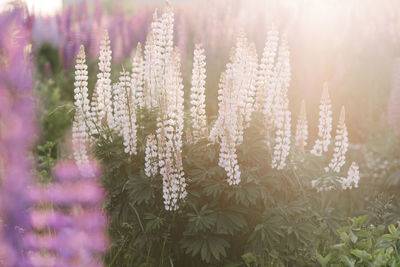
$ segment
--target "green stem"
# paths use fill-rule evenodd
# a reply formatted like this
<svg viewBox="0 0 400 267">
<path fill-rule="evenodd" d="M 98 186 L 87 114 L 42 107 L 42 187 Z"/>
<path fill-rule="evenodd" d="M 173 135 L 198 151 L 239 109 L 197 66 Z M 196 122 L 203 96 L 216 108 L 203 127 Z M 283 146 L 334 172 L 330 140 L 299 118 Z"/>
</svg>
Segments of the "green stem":
<svg viewBox="0 0 400 267">
<path fill-rule="evenodd" d="M 119 255 L 126 243 L 127 239 L 125 239 L 123 243 L 120 247 L 116 254 L 114 256 L 109 266 L 110 267 L 112 267 L 115 261 Z"/>
</svg>

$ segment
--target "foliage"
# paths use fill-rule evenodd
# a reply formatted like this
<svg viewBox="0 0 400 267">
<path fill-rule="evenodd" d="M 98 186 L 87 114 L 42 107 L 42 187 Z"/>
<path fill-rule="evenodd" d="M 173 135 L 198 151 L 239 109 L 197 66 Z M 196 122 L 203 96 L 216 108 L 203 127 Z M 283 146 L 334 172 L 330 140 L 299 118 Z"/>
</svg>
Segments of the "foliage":
<svg viewBox="0 0 400 267">
<path fill-rule="evenodd" d="M 367 226 L 365 223 L 367 216 L 363 216 L 359 217 L 351 218 L 351 225 L 345 226 L 339 229 L 340 243 L 334 245 L 329 248 L 323 256 L 316 252 L 316 259 L 321 266 L 345 266 L 349 267 L 360 266 L 399 266 L 400 262 L 400 224 L 396 227 L 392 224 L 387 227 L 380 225 L 376 226 L 372 225 Z"/>
<path fill-rule="evenodd" d="M 311 180 L 325 173 L 323 169 L 329 159 L 316 157 L 299 150 L 293 150 L 295 154 L 291 159 L 289 167 L 281 171 L 270 169 L 271 151 L 265 141 L 265 133 L 255 114 L 251 127 L 246 130 L 243 144 L 238 148 L 239 161 L 242 172 L 242 182 L 236 186 L 227 186 L 225 170 L 218 166 L 217 145 L 203 139 L 196 143 L 185 143 L 183 154 L 184 169 L 188 183 L 188 195 L 184 204 L 177 212 L 165 211 L 162 196 L 162 185 L 161 176 L 147 177 L 144 173 L 145 137 L 154 131 L 156 111 L 142 111 L 138 115 L 141 119 L 138 125 L 138 154 L 129 156 L 125 153 L 122 138 L 109 133 L 99 139 L 94 148 L 94 153 L 101 161 L 104 171 L 103 184 L 107 193 L 106 208 L 110 218 L 109 234 L 113 243 L 105 261 L 111 266 L 244 266 L 308 266 L 317 264 L 318 259 L 314 257 L 315 251 L 324 251 L 331 240 L 340 237 L 338 230 L 347 217 L 367 213 L 374 200 L 364 203 L 352 199 L 367 199 L 367 194 L 361 189 L 346 191 L 317 192 L 311 186 Z M 370 217 L 370 222 L 374 221 L 374 217 Z"/>
<path fill-rule="evenodd" d="M 128 155 L 124 152 L 123 139 L 110 132 L 99 136 L 93 153 L 101 161 L 104 170 L 103 185 L 108 193 L 105 207 L 109 214 L 111 247 L 105 259 L 109 266 L 305 266 L 333 264 L 345 264 L 339 255 L 344 255 L 357 266 L 364 266 L 368 252 L 372 260 L 387 256 L 378 245 L 382 237 L 383 226 L 376 227 L 374 231 L 367 227 L 358 230 L 347 227 L 341 228 L 347 217 L 368 214 L 365 223 L 382 224 L 396 223 L 400 217 L 400 199 L 396 196 L 400 187 L 400 165 L 393 160 L 399 157 L 399 135 L 390 135 L 388 130 L 372 125 L 380 130 L 382 135 L 357 147 L 351 147 L 348 153 L 350 159 L 359 162 L 362 175 L 360 188 L 350 191 L 317 192 L 311 187 L 311 180 L 335 180 L 331 173 L 326 174 L 324 170 L 330 160 L 312 156 L 308 152 L 293 147 L 287 169 L 277 171 L 270 168 L 272 149 L 265 141 L 268 134 L 262 126 L 261 119 L 255 114 L 250 128 L 246 130 L 244 142 L 238 148 L 238 159 L 242 174 L 242 183 L 231 188 L 226 182 L 226 173 L 218 164 L 219 146 L 203 139 L 194 144 L 185 142 L 183 154 L 184 171 L 188 184 L 188 196 L 185 203 L 178 212 L 166 212 L 163 205 L 161 176 L 147 178 L 144 173 L 145 140 L 148 135 L 155 132 L 157 111 L 141 110 L 138 115 L 138 155 Z M 43 182 L 50 182 L 49 171 L 56 160 L 63 155 L 62 142 L 72 118 L 73 78 L 61 66 L 57 58 L 58 51 L 46 44 L 39 52 L 37 64 L 44 77 L 37 87 L 43 108 L 40 113 L 42 139 L 36 150 L 39 171 Z M 207 81 L 207 114 L 215 114 L 216 98 L 209 95 L 216 94 L 216 82 L 224 61 L 219 58 L 210 63 L 210 76 L 215 83 Z M 350 230 L 358 241 L 343 240 L 343 251 L 329 247 L 332 241 L 350 235 Z M 361 231 L 366 231 L 374 246 L 373 250 L 362 250 L 357 243 L 366 238 Z M 371 168 L 364 150 L 372 153 L 377 164 Z M 52 79 L 47 79 L 45 71 L 46 63 L 50 64 Z M 96 77 L 90 75 L 88 88 L 93 88 Z M 89 73 L 97 69 L 96 63 L 90 62 Z M 357 123 L 354 119 L 349 126 L 358 131 Z M 352 136 L 365 136 L 353 130 Z M 111 79 L 116 80 L 117 70 Z M 364 73 L 360 77 L 366 82 Z"/>
<path fill-rule="evenodd" d="M 62 144 L 71 125 L 70 121 L 71 121 L 73 113 L 73 106 L 67 102 L 62 94 L 61 88 L 54 80 L 39 81 L 36 87 L 41 108 L 40 113 L 40 138 L 39 143 L 36 148 L 36 158 L 39 176 L 39 182 L 49 182 L 51 178 L 50 172 L 55 163 L 58 158 L 64 158 L 66 153 L 63 151 Z"/>
</svg>

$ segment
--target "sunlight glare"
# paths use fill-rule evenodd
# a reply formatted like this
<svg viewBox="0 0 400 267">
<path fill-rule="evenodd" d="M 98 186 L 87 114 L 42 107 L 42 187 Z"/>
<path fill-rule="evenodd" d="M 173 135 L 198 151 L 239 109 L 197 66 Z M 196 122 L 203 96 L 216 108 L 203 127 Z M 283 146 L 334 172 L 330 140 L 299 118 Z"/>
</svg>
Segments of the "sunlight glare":
<svg viewBox="0 0 400 267">
<path fill-rule="evenodd" d="M 34 12 L 36 15 L 49 16 L 54 14 L 61 10 L 62 6 L 62 0 L 24 0 L 26 3 L 30 12 Z"/>
</svg>

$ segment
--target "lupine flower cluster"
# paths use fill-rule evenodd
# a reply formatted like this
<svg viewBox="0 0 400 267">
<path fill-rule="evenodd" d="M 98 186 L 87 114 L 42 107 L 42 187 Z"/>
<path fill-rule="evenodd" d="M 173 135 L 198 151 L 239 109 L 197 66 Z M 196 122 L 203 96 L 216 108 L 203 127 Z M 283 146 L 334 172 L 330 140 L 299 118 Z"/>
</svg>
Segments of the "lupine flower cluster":
<svg viewBox="0 0 400 267">
<path fill-rule="evenodd" d="M 331 102 L 328 90 L 328 86 L 325 82 L 323 89 L 320 105 L 319 121 L 318 130 L 318 138 L 315 143 L 311 153 L 317 156 L 321 156 L 323 152 L 328 152 L 328 147 L 331 141 L 332 121 L 332 111 Z"/>
<path fill-rule="evenodd" d="M 263 112 L 272 112 L 266 108 L 271 108 L 273 99 L 272 91 L 274 90 L 274 84 L 273 79 L 275 62 L 276 54 L 278 49 L 279 33 L 277 29 L 273 28 L 268 31 L 267 35 L 267 39 L 259 67 L 259 72 L 257 84 L 257 89 L 255 105 L 256 110 Z"/>
<path fill-rule="evenodd" d="M 158 172 L 158 163 L 157 142 L 156 138 L 154 134 L 152 134 L 147 136 L 146 140 L 145 161 L 145 172 L 146 176 L 150 177 L 155 176 Z"/>
<path fill-rule="evenodd" d="M 98 68 L 99 66 L 99 72 L 97 76 L 96 93 L 92 99 L 92 103 L 96 103 L 92 107 L 91 113 L 95 116 L 96 120 L 94 120 L 98 123 L 102 122 L 103 120 L 108 124 L 110 128 L 114 128 L 113 107 L 111 101 L 112 97 L 111 78 L 110 80 L 111 72 L 111 65 L 112 53 L 110 47 L 110 42 L 107 31 L 105 31 L 104 37 L 102 41 L 101 40 Z"/>
<path fill-rule="evenodd" d="M 106 32 L 100 48 L 99 67 L 100 71 L 91 102 L 87 99 L 87 74 L 83 47 L 78 56 L 76 70 L 76 116 L 74 126 L 75 161 L 82 168 L 83 163 L 89 162 L 88 150 L 96 142 L 93 133 L 113 133 L 121 136 L 126 154 L 132 156 L 137 155 L 138 132 L 142 131 L 144 127 L 138 127 L 138 115 L 143 117 L 145 109 L 158 111 L 155 132 L 146 135 L 145 160 L 144 172 L 147 177 L 154 177 L 158 174 L 162 176 L 164 205 L 166 210 L 176 211 L 187 195 L 182 156 L 184 121 L 184 95 L 179 51 L 173 47 L 174 15 L 171 7 L 167 4 L 160 15 L 156 10 L 143 50 L 139 42 L 133 55 L 131 73 L 124 70 L 120 73 L 119 81 L 112 83 L 110 66 L 111 58 L 110 42 Z M 241 181 L 241 174 L 236 147 L 242 144 L 244 131 L 250 125 L 251 115 L 255 110 L 263 115 L 272 153 L 271 167 L 280 170 L 286 167 L 291 145 L 291 113 L 289 109 L 288 91 L 291 79 L 290 55 L 288 42 L 284 36 L 280 38 L 277 30 L 273 27 L 269 32 L 260 65 L 254 43 L 249 43 L 243 31 L 240 33 L 225 70 L 221 75 L 218 93 L 218 116 L 208 136 L 211 141 L 219 144 L 219 157 L 218 164 L 227 172 L 227 181 L 229 185 L 238 185 Z M 189 144 L 208 135 L 207 120 L 205 109 L 205 52 L 199 43 L 194 50 L 190 104 L 191 123 L 186 130 L 186 139 Z M 318 138 L 311 153 L 318 155 L 328 151 L 328 147 L 331 141 L 332 114 L 327 85 L 325 84 L 321 100 Z M 338 127 L 333 157 L 328 169 L 338 172 L 345 163 L 345 155 L 348 143 L 343 110 Z M 304 101 L 301 107 L 294 138 L 296 146 L 304 150 L 308 140 L 308 128 Z"/>
<path fill-rule="evenodd" d="M 93 121 L 89 119 L 92 118 L 90 103 L 88 97 L 88 90 L 87 86 L 88 75 L 87 66 L 85 62 L 85 54 L 84 47 L 81 46 L 77 57 L 75 69 L 74 97 L 76 110 L 72 130 L 72 142 L 75 160 L 80 168 L 84 169 L 89 164 L 88 147 L 90 140 L 89 135 L 93 131 Z"/>
<path fill-rule="evenodd" d="M 348 174 L 346 178 L 343 178 L 340 180 L 343 190 L 349 189 L 356 188 L 358 187 L 358 183 L 360 179 L 359 169 L 358 165 L 354 162 L 353 161 L 348 171 Z"/>
<path fill-rule="evenodd" d="M 129 72 L 122 71 L 119 78 L 119 82 L 116 87 L 114 98 L 114 119 L 116 123 L 116 128 L 121 134 L 123 138 L 123 142 L 125 149 L 125 153 L 132 155 L 132 154 L 136 154 L 136 147 L 137 139 L 136 134 L 137 130 L 136 123 L 136 110 L 135 93 L 135 89 L 131 85 L 131 80 Z"/>
<path fill-rule="evenodd" d="M 145 64 L 153 64 L 150 66 L 145 67 L 145 81 L 150 81 L 152 88 L 147 105 L 151 107 L 154 103 L 158 103 L 160 111 L 157 120 L 157 128 L 156 133 L 158 145 L 159 171 L 163 179 L 163 193 L 164 203 L 166 210 L 178 210 L 180 201 L 186 198 L 186 183 L 183 170 L 182 154 L 183 120 L 184 113 L 182 76 L 180 72 L 180 63 L 179 52 L 173 49 L 173 32 L 174 14 L 168 3 L 160 18 L 155 14 L 149 35 L 146 41 L 146 48 L 151 50 L 144 55 L 150 55 L 155 57 L 145 59 Z"/>
<path fill-rule="evenodd" d="M 330 191 L 335 189 L 336 188 L 334 184 L 334 183 L 339 182 L 340 186 L 341 189 L 344 190 L 348 189 L 357 188 L 360 178 L 359 166 L 354 162 L 352 162 L 352 163 L 348 170 L 347 177 L 332 176 L 328 177 L 322 177 L 311 181 L 312 188 L 316 188 L 317 192 Z"/>
<path fill-rule="evenodd" d="M 219 165 L 224 168 L 228 176 L 228 184 L 233 185 L 240 184 L 240 171 L 237 161 L 236 146 L 242 143 L 244 128 L 248 126 L 254 106 L 254 99 L 256 91 L 257 71 L 257 55 L 254 44 L 249 44 L 246 38 L 242 32 L 238 39 L 233 53 L 224 73 L 221 77 L 219 92 L 219 106 L 218 117 L 213 128 L 210 133 L 210 138 L 213 142 L 218 141 L 220 145 Z"/>
<path fill-rule="evenodd" d="M 306 113 L 305 101 L 303 100 L 301 104 L 300 112 L 298 118 L 296 127 L 296 131 L 295 138 L 296 146 L 300 148 L 300 149 L 304 149 L 307 144 L 308 134 L 308 125 Z"/>
<path fill-rule="evenodd" d="M 73 135 L 75 160 L 81 169 L 89 162 L 89 150 L 97 140 L 92 140 L 94 133 L 105 133 L 109 130 L 122 137 L 125 151 L 128 155 L 137 155 L 137 115 L 140 109 L 159 108 L 159 115 L 157 119 L 157 130 L 147 138 L 146 147 L 146 160 L 145 172 L 148 177 L 155 176 L 159 170 L 163 180 L 163 193 L 165 208 L 169 210 L 176 210 L 179 206 L 179 202 L 186 197 L 186 183 L 183 170 L 182 156 L 183 116 L 183 87 L 180 69 L 180 60 L 178 51 L 173 49 L 173 29 L 174 15 L 171 7 L 167 5 L 159 18 L 156 10 L 144 50 L 139 43 L 132 59 L 132 73 L 122 71 L 118 82 L 112 84 L 110 78 L 111 53 L 109 40 L 106 32 L 100 48 L 98 80 L 90 103 L 87 96 L 87 70 L 83 46 L 77 58 L 76 75 L 75 105 L 76 110 Z M 200 70 L 199 79 L 204 79 L 204 70 Z M 203 82 L 199 82 L 198 86 L 204 86 Z M 199 61 L 199 68 L 204 68 Z M 199 56 L 200 61 L 205 59 Z"/>
<path fill-rule="evenodd" d="M 207 124 L 205 100 L 205 81 L 206 75 L 204 50 L 200 44 L 197 44 L 194 53 L 194 58 L 192 78 L 191 96 L 191 113 L 193 126 L 193 136 L 196 141 L 200 139 L 201 137 L 205 137 L 207 133 Z"/>
<path fill-rule="evenodd" d="M 145 105 L 144 94 L 143 90 L 144 82 L 144 65 L 142 48 L 141 43 L 138 43 L 136 49 L 134 56 L 132 60 L 132 74 L 131 78 L 132 84 L 132 88 L 135 88 L 135 94 L 133 97 L 137 103 L 138 108 L 143 109 Z"/>
<path fill-rule="evenodd" d="M 342 107 L 340 115 L 339 121 L 336 132 L 335 140 L 335 144 L 333 156 L 329 164 L 328 168 L 326 168 L 327 171 L 332 170 L 335 172 L 340 172 L 340 168 L 345 164 L 345 155 L 348 149 L 348 136 L 347 129 L 345 123 L 345 111 L 344 107 Z"/>
<path fill-rule="evenodd" d="M 90 140 L 89 139 L 89 134 L 85 123 L 85 119 L 81 111 L 76 110 L 72 127 L 72 139 L 73 155 L 75 160 L 77 164 L 80 168 L 84 169 L 87 164 L 89 163 L 88 148 Z"/>
<path fill-rule="evenodd" d="M 219 139 L 220 146 L 219 165 L 227 171 L 228 179 L 228 183 L 231 185 L 240 183 L 240 172 L 237 160 L 236 147 L 238 137 L 237 130 L 237 111 L 235 112 L 234 100 L 232 98 L 236 96 L 232 91 L 232 84 L 228 83 L 225 71 L 221 76 L 219 87 L 219 115 L 217 120 L 210 133 L 210 139 L 215 142 Z"/>
<path fill-rule="evenodd" d="M 180 71 L 180 63 L 177 51 L 173 51 L 170 56 L 170 60 L 165 71 L 165 82 L 166 86 L 160 94 L 160 105 L 161 111 L 157 123 L 157 131 L 156 131 L 159 149 L 158 149 L 160 173 L 163 178 L 163 191 L 164 203 L 167 210 L 176 210 L 179 206 L 178 202 L 186 197 L 186 183 L 183 170 L 182 153 L 182 148 L 183 144 L 182 140 L 183 134 L 183 86 Z"/>
<path fill-rule="evenodd" d="M 279 170 L 284 168 L 286 165 L 286 159 L 289 154 L 291 133 L 291 113 L 288 107 L 289 102 L 287 94 L 291 75 L 289 57 L 289 51 L 287 41 L 283 39 L 279 48 L 278 58 L 275 66 L 273 79 L 274 87 L 268 92 L 272 95 L 272 99 L 271 103 L 267 103 L 265 113 L 268 117 L 268 111 L 272 117 L 272 126 L 275 130 L 275 141 L 272 160 L 271 167 Z"/>
</svg>

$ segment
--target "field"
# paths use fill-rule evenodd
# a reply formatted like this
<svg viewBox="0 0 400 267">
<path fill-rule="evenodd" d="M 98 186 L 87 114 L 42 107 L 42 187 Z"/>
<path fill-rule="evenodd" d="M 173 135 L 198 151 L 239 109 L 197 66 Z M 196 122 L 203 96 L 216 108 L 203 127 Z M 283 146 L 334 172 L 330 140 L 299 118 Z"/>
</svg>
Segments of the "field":
<svg viewBox="0 0 400 267">
<path fill-rule="evenodd" d="M 62 8 L 46 15 L 40 14 L 22 2 L 13 2 L 4 7 L 0 16 L 0 266 L 158 266 L 163 267 L 234 266 L 400 266 L 400 4 L 397 0 L 297 1 L 222 0 L 214 1 L 86 1 L 64 1 Z"/>
</svg>

